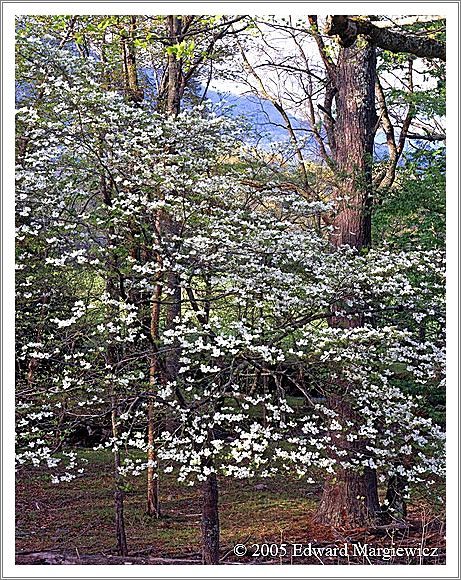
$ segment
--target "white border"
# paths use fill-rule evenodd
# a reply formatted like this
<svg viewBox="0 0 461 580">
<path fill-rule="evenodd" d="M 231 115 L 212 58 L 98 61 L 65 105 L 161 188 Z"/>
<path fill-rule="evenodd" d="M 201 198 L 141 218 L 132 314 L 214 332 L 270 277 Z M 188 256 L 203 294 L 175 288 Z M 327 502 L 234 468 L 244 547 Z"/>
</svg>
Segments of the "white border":
<svg viewBox="0 0 461 580">
<path fill-rule="evenodd" d="M 458 276 L 459 272 L 458 227 L 459 206 L 458 201 L 459 120 L 458 63 L 458 2 L 387 2 L 278 3 L 224 2 L 123 2 L 3 2 L 2 40 L 3 46 L 3 167 L 2 184 L 4 212 L 2 216 L 3 246 L 3 354 L 4 358 L 3 375 L 3 512 L 4 524 L 3 546 L 5 578 L 62 578 L 111 577 L 116 578 L 185 577 L 203 578 L 224 577 L 319 577 L 384 577 L 457 578 L 459 540 L 458 535 L 458 440 L 457 435 L 459 402 L 458 397 Z M 14 99 L 14 17 L 21 14 L 171 14 L 173 4 L 175 13 L 266 14 L 299 14 L 305 16 L 307 12 L 321 15 L 339 13 L 356 14 L 367 10 L 377 14 L 447 14 L 447 117 L 449 121 L 447 132 L 448 169 L 447 190 L 447 247 L 448 279 L 447 283 L 448 319 L 447 331 L 448 351 L 447 400 L 448 448 L 448 477 L 447 564 L 443 566 L 346 566 L 286 565 L 282 568 L 268 565 L 254 566 L 165 566 L 15 566 L 14 561 L 14 353 Z"/>
</svg>

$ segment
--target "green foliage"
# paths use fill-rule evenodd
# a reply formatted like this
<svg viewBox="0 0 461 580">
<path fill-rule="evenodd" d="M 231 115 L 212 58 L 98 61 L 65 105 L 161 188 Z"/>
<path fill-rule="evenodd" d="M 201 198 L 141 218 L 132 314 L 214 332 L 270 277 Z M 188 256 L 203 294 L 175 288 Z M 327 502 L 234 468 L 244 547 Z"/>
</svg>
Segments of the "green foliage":
<svg viewBox="0 0 461 580">
<path fill-rule="evenodd" d="M 421 246 L 425 248 L 443 248 L 445 238 L 445 148 L 433 149 L 426 150 L 422 149 L 406 155 L 404 165 L 398 169 L 397 179 L 393 188 L 382 193 L 373 215 L 373 223 L 374 243 L 384 241 L 392 246 L 405 248 Z"/>
<path fill-rule="evenodd" d="M 386 94 L 388 106 L 398 106 L 407 105 L 412 107 L 415 115 L 421 114 L 426 118 L 445 116 L 446 90 L 445 81 L 439 80 L 436 86 L 422 90 L 411 92 L 405 89 L 397 88 L 392 88 Z"/>
<path fill-rule="evenodd" d="M 193 56 L 195 48 L 195 41 L 193 40 L 187 41 L 185 40 L 170 46 L 167 46 L 165 50 L 168 55 L 174 55 L 178 60 L 181 59 L 190 60 Z"/>
</svg>

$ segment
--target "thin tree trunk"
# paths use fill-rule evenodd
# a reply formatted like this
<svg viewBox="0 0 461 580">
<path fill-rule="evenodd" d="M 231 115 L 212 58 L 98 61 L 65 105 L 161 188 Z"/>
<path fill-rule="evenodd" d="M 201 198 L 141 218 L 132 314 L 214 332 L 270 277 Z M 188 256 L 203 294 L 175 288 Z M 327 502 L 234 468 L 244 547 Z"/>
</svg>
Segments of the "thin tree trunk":
<svg viewBox="0 0 461 580">
<path fill-rule="evenodd" d="M 179 113 L 183 90 L 182 83 L 183 76 L 181 59 L 177 59 L 175 53 L 168 54 L 167 73 L 168 79 L 166 101 L 166 114 L 170 117 L 176 117 Z M 169 299 L 166 308 L 166 328 L 171 329 L 175 327 L 176 321 L 181 315 L 181 299 L 182 295 L 179 274 L 171 270 L 167 275 L 166 283 L 169 290 Z M 178 343 L 174 342 L 165 362 L 166 379 L 171 382 L 176 380 L 179 364 L 180 351 Z M 174 15 L 167 15 L 166 20 L 167 32 L 170 44 L 173 45 L 180 40 L 182 27 L 181 19 Z M 179 234 L 179 225 L 170 215 L 162 214 L 162 227 L 167 237 L 171 238 Z"/>
<path fill-rule="evenodd" d="M 124 515 L 124 502 L 123 477 L 120 472 L 121 462 L 120 453 L 117 442 L 118 432 L 117 419 L 118 421 L 118 401 L 114 386 L 112 383 L 110 396 L 111 406 L 111 418 L 112 436 L 115 441 L 114 456 L 114 469 L 115 489 L 114 493 L 115 523 L 116 538 L 118 554 L 125 557 L 128 553 L 126 537 Z M 116 367 L 117 354 L 113 345 L 109 345 L 107 355 L 108 364 L 113 371 Z M 106 284 L 106 288 L 111 298 L 115 298 L 116 294 L 115 286 L 112 279 L 109 274 Z M 113 234 L 113 226 L 111 226 L 111 234 Z"/>
<path fill-rule="evenodd" d="M 115 515 L 115 521 L 117 548 L 119 555 L 126 556 L 128 552 L 126 537 L 124 517 L 124 501 L 123 478 L 120 472 L 121 461 L 119 449 L 116 441 L 114 453 L 114 469 L 115 489 L 114 493 Z M 107 264 L 106 293 L 113 299 L 118 299 L 118 294 L 117 287 L 114 281 L 114 273 L 117 269 L 117 262 L 116 253 L 107 257 Z M 112 438 L 117 441 L 118 433 L 117 423 L 118 415 L 118 402 L 116 392 L 113 383 L 111 383 L 110 390 Z M 111 193 L 106 181 L 104 173 L 100 175 L 100 186 L 101 194 L 104 204 L 109 207 L 112 206 Z M 107 350 L 107 363 L 111 370 L 115 373 L 117 358 L 117 351 L 113 344 L 109 344 Z M 113 225 L 109 225 L 109 237 L 113 237 L 115 233 L 115 229 Z M 109 320 L 117 314 L 111 306 L 112 311 L 106 313 Z"/>
<path fill-rule="evenodd" d="M 143 91 L 139 85 L 137 70 L 135 49 L 134 44 L 134 38 L 137 26 L 137 20 L 136 16 L 130 16 L 130 23 L 127 31 L 125 30 L 122 31 L 122 43 L 123 65 L 125 80 L 125 91 L 130 101 L 137 103 L 142 101 L 144 97 Z"/>
<path fill-rule="evenodd" d="M 202 486 L 202 520 L 201 524 L 202 534 L 202 560 L 204 564 L 219 564 L 219 541 L 220 531 L 218 501 L 218 484 L 215 472 L 209 474 Z"/>
<path fill-rule="evenodd" d="M 146 511 L 148 515 L 160 518 L 159 483 L 158 460 L 155 447 L 156 423 L 156 416 L 153 396 L 149 396 L 147 403 L 147 462 Z M 122 30 L 122 44 L 123 66 L 125 81 L 125 90 L 129 101 L 137 103 L 142 101 L 144 97 L 143 91 L 139 85 L 134 39 L 137 26 L 137 16 L 130 16 L 128 30 Z M 149 367 L 149 387 L 150 393 L 156 393 L 159 372 L 157 351 L 159 334 L 161 286 L 159 280 L 154 287 L 150 316 L 150 333 L 152 342 Z M 131 251 L 132 257 L 136 259 L 142 259 L 141 247 L 136 246 L 134 234 Z M 156 217 L 156 228 L 157 234 L 160 238 L 161 224 L 159 212 Z M 139 295 L 134 295 L 133 299 L 141 303 L 143 297 Z M 148 259 L 149 252 L 146 252 L 146 259 Z"/>
<path fill-rule="evenodd" d="M 166 111 L 169 116 L 174 116 L 179 115 L 182 92 L 182 63 L 181 59 L 177 59 L 176 54 L 172 53 L 168 55 L 167 73 L 168 75 L 168 85 L 167 96 Z M 167 18 L 167 32 L 170 44 L 173 45 L 180 40 L 182 27 L 181 23 L 181 19 L 174 15 L 169 15 Z"/>
<path fill-rule="evenodd" d="M 156 423 L 155 418 L 155 410 L 153 401 L 149 399 L 148 406 L 148 418 L 147 422 L 148 434 L 148 448 L 147 457 L 148 461 L 147 476 L 147 514 L 155 517 L 160 518 L 159 486 L 158 469 L 155 448 L 155 427 Z"/>
<path fill-rule="evenodd" d="M 406 518 L 407 514 L 407 510 L 405 498 L 405 493 L 407 485 L 405 478 L 398 474 L 391 476 L 388 483 L 386 495 L 386 502 L 383 507 L 384 519 L 389 522 L 402 520 Z"/>
<path fill-rule="evenodd" d="M 148 445 L 147 458 L 148 462 L 147 475 L 147 514 L 159 518 L 161 514 L 159 495 L 159 474 L 157 466 L 158 459 L 155 447 L 155 437 L 157 429 L 157 422 L 153 394 L 148 398 L 147 421 L 147 441 Z M 175 117 L 180 111 L 180 86 L 181 65 L 174 54 L 167 54 L 166 95 L 160 95 L 158 108 L 171 117 Z M 158 385 L 160 372 L 157 348 L 159 339 L 160 303 L 162 288 L 160 281 L 157 281 L 153 294 L 152 300 L 150 324 L 150 332 L 152 344 L 150 357 L 149 380 L 150 393 L 155 394 Z M 170 290 L 169 299 L 166 305 L 166 329 L 174 328 L 176 318 L 181 312 L 181 290 L 179 276 L 173 272 L 169 272 L 166 278 L 166 286 Z M 131 91 L 139 91 L 136 69 L 134 65 L 134 51 L 130 58 L 130 46 L 129 42 L 124 42 L 125 71 L 128 85 Z M 172 382 L 176 379 L 179 361 L 179 352 L 177 345 L 173 345 L 171 351 L 165 355 L 163 380 Z M 176 232 L 176 225 L 171 217 L 166 212 L 158 211 L 155 223 L 159 243 L 163 235 L 172 237 Z M 165 23 L 170 46 L 178 42 L 181 29 L 181 20 L 176 16 L 169 16 L 165 17 Z M 136 21 L 132 21 L 130 30 L 132 34 L 136 26 Z"/>
<path fill-rule="evenodd" d="M 147 420 L 148 438 L 148 448 L 147 457 L 148 461 L 147 476 L 147 514 L 160 518 L 159 486 L 158 469 L 156 464 L 158 460 L 156 456 L 155 444 L 156 422 L 156 418 L 154 401 L 151 395 L 148 401 L 148 416 Z M 161 284 L 158 281 L 154 291 L 151 312 L 151 329 L 152 349 L 149 376 L 150 393 L 155 393 L 157 388 L 159 371 L 158 367 L 157 346 L 159 335 Z"/>
<path fill-rule="evenodd" d="M 39 343 L 44 327 L 46 315 L 46 308 L 50 300 L 49 296 L 45 291 L 42 295 L 40 315 L 40 323 L 37 327 L 37 330 L 35 338 L 35 342 Z M 35 375 L 37 370 L 39 366 L 39 359 L 31 357 L 28 364 L 27 381 L 28 388 L 32 388 L 35 380 Z"/>
<path fill-rule="evenodd" d="M 114 493 L 115 509 L 115 520 L 116 532 L 117 548 L 119 556 L 127 556 L 128 552 L 125 527 L 124 514 L 124 501 L 123 480 L 119 470 L 121 465 L 120 456 L 120 452 L 118 446 L 114 451 L 114 469 L 116 488 Z M 117 404 L 116 397 L 113 395 L 111 400 L 112 408 L 111 416 L 112 422 L 112 436 L 116 439 L 118 435 L 117 424 Z"/>
</svg>

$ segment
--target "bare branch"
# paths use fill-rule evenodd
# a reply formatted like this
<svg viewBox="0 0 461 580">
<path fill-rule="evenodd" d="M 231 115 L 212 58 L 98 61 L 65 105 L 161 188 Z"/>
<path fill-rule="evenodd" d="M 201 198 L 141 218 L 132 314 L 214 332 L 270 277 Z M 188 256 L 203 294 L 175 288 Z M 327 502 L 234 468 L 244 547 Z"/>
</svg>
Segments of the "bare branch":
<svg viewBox="0 0 461 580">
<path fill-rule="evenodd" d="M 407 139 L 416 140 L 423 140 L 431 142 L 443 141 L 447 139 L 445 134 L 438 133 L 426 134 L 418 134 L 408 133 L 407 135 Z"/>
<path fill-rule="evenodd" d="M 267 91 L 261 78 L 257 73 L 247 58 L 245 51 L 238 39 L 237 42 L 245 67 L 257 83 L 261 96 L 270 102 L 280 114 L 283 120 L 291 142 L 295 150 L 303 180 L 303 184 L 306 190 L 310 190 L 309 182 L 306 169 L 304 156 L 300 145 L 288 114 L 285 109 L 277 99 L 276 99 Z"/>
<path fill-rule="evenodd" d="M 326 50 L 325 44 L 318 30 L 318 21 L 316 15 L 309 15 L 308 18 L 311 26 L 310 31 L 316 42 L 319 50 L 319 52 L 329 77 L 333 81 L 335 77 L 335 64 L 331 58 L 328 54 Z"/>
<path fill-rule="evenodd" d="M 379 79 L 377 79 L 375 88 L 379 114 L 380 114 L 381 124 L 385 133 L 389 154 L 389 160 L 386 168 L 378 176 L 375 181 L 375 186 L 382 187 L 388 186 L 392 184 L 395 178 L 395 171 L 398 158 L 399 157 L 395 138 L 394 128 L 389 116 L 386 103 L 383 89 Z"/>
</svg>

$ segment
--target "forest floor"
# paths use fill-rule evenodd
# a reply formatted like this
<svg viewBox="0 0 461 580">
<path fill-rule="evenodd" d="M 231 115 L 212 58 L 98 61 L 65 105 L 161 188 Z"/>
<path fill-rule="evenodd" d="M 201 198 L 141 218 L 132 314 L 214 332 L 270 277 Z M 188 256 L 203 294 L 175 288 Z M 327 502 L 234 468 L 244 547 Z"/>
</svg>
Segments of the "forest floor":
<svg viewBox="0 0 461 580">
<path fill-rule="evenodd" d="M 236 480 L 224 479 L 220 488 L 221 558 L 223 563 L 266 564 L 443 564 L 445 560 L 444 518 L 433 510 L 426 500 L 417 497 L 409 508 L 408 527 L 400 530 L 382 528 L 349 530 L 324 528 L 314 523 L 313 518 L 320 491 L 319 487 L 303 485 L 301 481 L 284 476 L 270 479 Z M 84 451 L 89 463 L 85 475 L 72 481 L 56 485 L 50 482 L 47 474 L 38 469 L 19 471 L 16 488 L 16 551 L 18 563 L 40 563 L 40 554 L 52 554 L 47 563 L 124 563 L 115 557 L 114 532 L 112 456 L 108 452 Z M 130 556 L 125 562 L 140 563 L 200 563 L 200 488 L 180 486 L 173 477 L 163 476 L 161 483 L 162 518 L 155 520 L 145 514 L 145 476 L 134 479 L 126 494 L 125 513 L 128 545 Z M 236 544 L 246 545 L 246 556 L 236 556 L 233 551 Z M 286 544 L 287 554 L 282 558 L 281 544 Z M 343 549 L 335 554 L 334 547 Z"/>
</svg>

